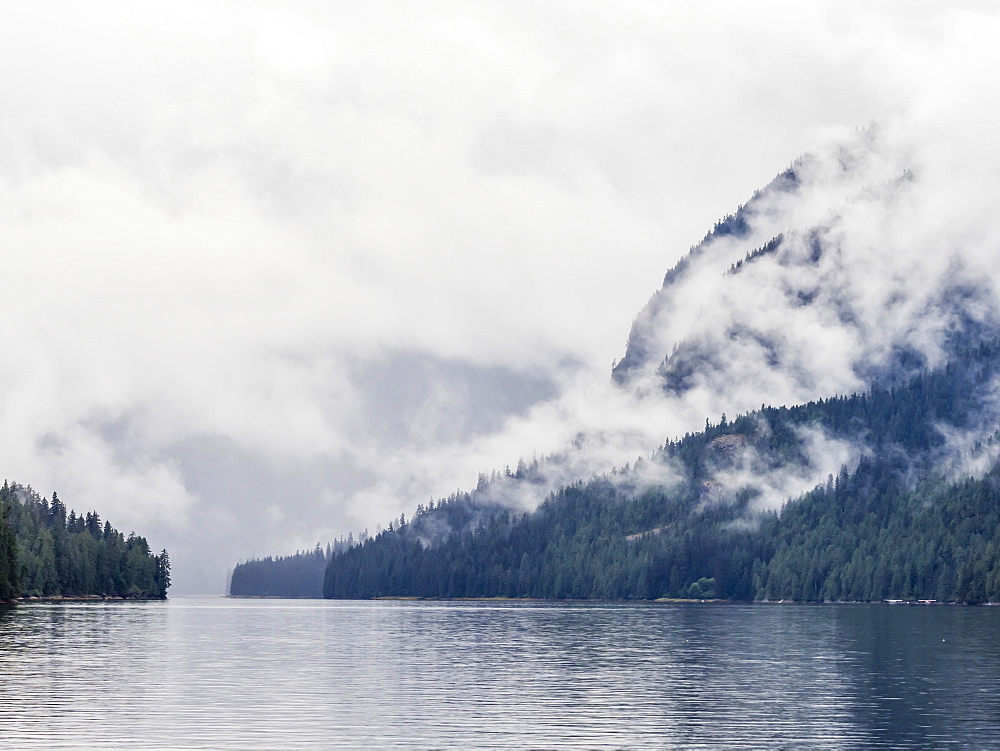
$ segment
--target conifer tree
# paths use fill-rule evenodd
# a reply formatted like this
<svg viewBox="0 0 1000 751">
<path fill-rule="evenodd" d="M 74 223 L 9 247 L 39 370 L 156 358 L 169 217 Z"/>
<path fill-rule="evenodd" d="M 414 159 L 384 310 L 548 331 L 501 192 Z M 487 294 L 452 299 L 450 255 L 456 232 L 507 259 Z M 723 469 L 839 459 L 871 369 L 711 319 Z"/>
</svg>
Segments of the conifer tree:
<svg viewBox="0 0 1000 751">
<path fill-rule="evenodd" d="M 7 481 L 5 479 L 0 495 L 0 601 L 18 598 L 21 592 L 18 557 L 15 536 L 9 522 L 10 510 L 7 501 L 10 491 Z"/>
</svg>

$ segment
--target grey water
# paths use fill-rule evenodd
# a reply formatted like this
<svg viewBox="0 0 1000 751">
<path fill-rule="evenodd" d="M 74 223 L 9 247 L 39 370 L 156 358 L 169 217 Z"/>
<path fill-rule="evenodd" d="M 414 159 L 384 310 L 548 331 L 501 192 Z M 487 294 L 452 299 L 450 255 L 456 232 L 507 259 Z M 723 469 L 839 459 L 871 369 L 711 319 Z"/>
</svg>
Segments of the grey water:
<svg viewBox="0 0 1000 751">
<path fill-rule="evenodd" d="M 371 748 L 461 749 L 824 748 L 1000 748 L 1000 608 L 948 606 L 522 603 L 381 601 L 377 602 L 181 599 L 163 602 L 27 603 L 0 611 L 0 744 L 4 748 L 304 749 Z"/>
</svg>

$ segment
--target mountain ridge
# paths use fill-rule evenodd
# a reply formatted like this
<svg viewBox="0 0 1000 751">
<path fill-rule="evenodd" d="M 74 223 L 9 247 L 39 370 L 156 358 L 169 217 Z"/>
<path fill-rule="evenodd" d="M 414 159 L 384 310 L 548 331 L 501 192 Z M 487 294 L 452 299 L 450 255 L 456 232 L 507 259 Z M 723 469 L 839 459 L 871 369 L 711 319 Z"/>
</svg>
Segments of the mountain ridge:
<svg viewBox="0 0 1000 751">
<path fill-rule="evenodd" d="M 631 326 L 625 356 L 612 367 L 611 382 L 638 404 L 657 402 L 707 414 L 722 404 L 740 417 L 706 422 L 704 430 L 673 438 L 643 459 L 599 476 L 556 471 L 573 463 L 574 449 L 503 474 L 390 523 L 387 529 L 335 552 L 327 562 L 323 592 L 328 597 L 422 596 L 497 596 L 637 598 L 707 595 L 741 599 L 876 599 L 913 592 L 959 600 L 1000 599 L 1000 591 L 957 585 L 948 562 L 903 586 L 873 585 L 878 562 L 852 563 L 846 549 L 827 569 L 822 586 L 803 585 L 789 567 L 795 554 L 781 535 L 796 523 L 800 539 L 812 539 L 812 525 L 830 524 L 828 515 L 800 511 L 827 502 L 837 520 L 855 519 L 846 507 L 878 497 L 878 522 L 844 522 L 855 535 L 879 536 L 891 528 L 903 547 L 913 542 L 902 521 L 917 497 L 934 500 L 943 515 L 932 522 L 939 531 L 953 522 L 951 497 L 996 500 L 1000 308 L 991 275 L 978 273 L 976 257 L 945 245 L 911 259 L 905 254 L 921 183 L 904 153 L 875 125 L 844 142 L 801 158 L 714 227 L 672 267 Z M 870 539 L 842 537 L 839 544 L 870 551 Z M 532 512 L 522 499 L 541 495 L 545 500 Z M 990 537 L 990 529 L 977 526 L 976 539 Z M 904 554 L 882 541 L 888 556 Z M 963 537 L 965 549 L 979 544 Z"/>
</svg>

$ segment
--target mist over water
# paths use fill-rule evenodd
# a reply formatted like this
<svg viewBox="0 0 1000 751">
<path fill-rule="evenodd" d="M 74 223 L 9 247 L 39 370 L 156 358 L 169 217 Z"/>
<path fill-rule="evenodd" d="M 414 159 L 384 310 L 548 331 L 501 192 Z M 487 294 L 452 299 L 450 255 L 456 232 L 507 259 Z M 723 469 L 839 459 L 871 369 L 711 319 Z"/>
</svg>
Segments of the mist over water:
<svg viewBox="0 0 1000 751">
<path fill-rule="evenodd" d="M 1000 609 L 939 606 L 837 606 L 357 602 L 180 599 L 162 603 L 30 604 L 0 613 L 0 717 L 5 747 L 16 748 L 511 748 L 837 748 L 988 747 L 1000 744 L 1000 657 L 995 648 L 1000 627 Z"/>
</svg>

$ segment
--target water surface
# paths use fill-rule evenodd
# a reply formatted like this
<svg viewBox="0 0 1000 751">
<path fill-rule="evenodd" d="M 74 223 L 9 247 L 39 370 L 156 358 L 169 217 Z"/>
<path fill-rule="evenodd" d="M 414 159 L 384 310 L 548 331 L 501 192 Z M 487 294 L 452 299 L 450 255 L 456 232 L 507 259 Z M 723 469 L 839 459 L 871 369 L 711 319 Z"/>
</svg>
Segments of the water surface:
<svg viewBox="0 0 1000 751">
<path fill-rule="evenodd" d="M 181 599 L 164 602 L 28 603 L 0 612 L 0 722 L 4 748 L 210 748 L 215 749 L 382 748 L 973 748 L 1000 747 L 1000 608 L 941 606 L 509 603 L 463 602 L 366 602 Z"/>
</svg>

